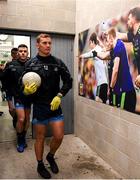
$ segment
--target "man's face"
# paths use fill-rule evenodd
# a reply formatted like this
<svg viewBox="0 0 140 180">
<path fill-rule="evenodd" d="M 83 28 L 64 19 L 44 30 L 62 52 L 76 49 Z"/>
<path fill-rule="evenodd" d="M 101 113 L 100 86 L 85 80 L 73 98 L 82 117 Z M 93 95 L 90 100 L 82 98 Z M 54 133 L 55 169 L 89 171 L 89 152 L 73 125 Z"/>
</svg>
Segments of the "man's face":
<svg viewBox="0 0 140 180">
<path fill-rule="evenodd" d="M 25 47 L 19 47 L 18 50 L 19 59 L 22 61 L 26 61 L 28 56 L 28 49 Z"/>
<path fill-rule="evenodd" d="M 39 55 L 43 56 L 47 56 L 50 55 L 51 51 L 51 48 L 52 42 L 50 37 L 46 37 L 48 38 L 40 38 L 40 42 L 36 44 L 38 45 L 37 46 L 39 54 Z"/>
<path fill-rule="evenodd" d="M 112 49 L 113 48 L 113 44 L 114 40 L 112 36 L 113 35 L 107 34 L 106 38 L 106 42 L 109 49 Z"/>
<path fill-rule="evenodd" d="M 134 16 L 131 15 L 133 14 L 129 14 L 127 22 L 127 24 L 129 31 L 133 31 L 135 23 L 136 23 L 136 20 Z"/>
<path fill-rule="evenodd" d="M 89 43 L 89 48 L 92 49 L 95 47 L 95 43 L 94 42 L 90 40 Z"/>
<path fill-rule="evenodd" d="M 19 58 L 18 51 L 14 51 L 11 53 L 12 59 L 13 60 L 17 60 Z"/>
</svg>

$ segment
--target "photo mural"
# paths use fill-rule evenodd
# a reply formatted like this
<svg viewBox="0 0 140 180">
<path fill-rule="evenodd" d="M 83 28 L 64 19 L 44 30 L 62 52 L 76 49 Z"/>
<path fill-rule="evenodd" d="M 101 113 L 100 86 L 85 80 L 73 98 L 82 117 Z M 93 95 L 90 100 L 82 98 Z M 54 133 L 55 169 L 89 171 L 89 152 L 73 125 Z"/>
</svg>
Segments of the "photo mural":
<svg viewBox="0 0 140 180">
<path fill-rule="evenodd" d="M 129 111 L 135 113 L 140 114 L 140 50 L 140 7 L 134 7 L 128 11 L 111 19 L 104 20 L 95 26 L 80 33 L 79 34 L 78 45 L 79 43 L 78 62 L 78 81 L 79 95 L 96 101 L 102 103 L 106 104 Z"/>
</svg>

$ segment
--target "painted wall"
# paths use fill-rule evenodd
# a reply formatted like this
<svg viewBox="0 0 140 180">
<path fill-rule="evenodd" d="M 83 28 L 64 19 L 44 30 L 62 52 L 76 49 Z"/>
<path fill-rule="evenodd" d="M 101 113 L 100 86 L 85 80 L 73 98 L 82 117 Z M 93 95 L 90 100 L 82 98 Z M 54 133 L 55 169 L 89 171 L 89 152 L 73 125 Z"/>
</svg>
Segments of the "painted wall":
<svg viewBox="0 0 140 180">
<path fill-rule="evenodd" d="M 0 1 L 0 28 L 5 28 L 25 30 L 42 31 L 53 32 L 69 34 L 74 34 L 75 32 L 75 0 L 8 0 L 6 1 Z"/>
<path fill-rule="evenodd" d="M 76 28 L 75 51 L 75 67 L 74 71 L 75 75 L 74 88 L 75 110 L 75 134 L 83 140 L 95 151 L 107 162 L 115 169 L 126 178 L 140 178 L 140 121 L 139 115 L 134 114 L 115 108 L 78 96 L 78 37 L 78 33 L 79 33 L 99 23 L 100 21 L 115 17 L 119 14 L 122 14 L 127 11 L 131 8 L 140 5 L 140 0 L 103 0 L 86 0 L 88 1 L 76 0 Z"/>
</svg>

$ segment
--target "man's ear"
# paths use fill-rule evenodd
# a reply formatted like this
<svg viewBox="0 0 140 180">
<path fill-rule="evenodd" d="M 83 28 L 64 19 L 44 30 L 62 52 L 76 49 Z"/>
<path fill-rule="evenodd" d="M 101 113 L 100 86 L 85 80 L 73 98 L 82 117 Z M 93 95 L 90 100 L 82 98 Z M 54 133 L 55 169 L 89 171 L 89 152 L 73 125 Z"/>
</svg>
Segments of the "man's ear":
<svg viewBox="0 0 140 180">
<path fill-rule="evenodd" d="M 94 41 L 89 40 L 89 45 L 91 45 L 95 44 Z"/>
<path fill-rule="evenodd" d="M 90 39 L 89 41 L 89 45 L 90 45 L 92 41 Z"/>
</svg>

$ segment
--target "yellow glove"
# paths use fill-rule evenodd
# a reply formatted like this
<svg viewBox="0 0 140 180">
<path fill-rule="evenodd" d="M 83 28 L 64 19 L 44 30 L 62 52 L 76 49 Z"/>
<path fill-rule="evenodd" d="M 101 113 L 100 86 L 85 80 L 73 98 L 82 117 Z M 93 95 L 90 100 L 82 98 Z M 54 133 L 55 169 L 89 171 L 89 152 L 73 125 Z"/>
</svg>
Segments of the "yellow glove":
<svg viewBox="0 0 140 180">
<path fill-rule="evenodd" d="M 25 95 L 29 95 L 35 93 L 37 91 L 37 87 L 35 83 L 31 83 L 33 84 L 27 85 L 29 84 L 25 85 L 23 92 Z"/>
<path fill-rule="evenodd" d="M 57 96 L 55 96 L 50 104 L 51 106 L 51 110 L 54 111 L 58 109 L 61 103 L 61 97 Z"/>
</svg>

